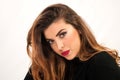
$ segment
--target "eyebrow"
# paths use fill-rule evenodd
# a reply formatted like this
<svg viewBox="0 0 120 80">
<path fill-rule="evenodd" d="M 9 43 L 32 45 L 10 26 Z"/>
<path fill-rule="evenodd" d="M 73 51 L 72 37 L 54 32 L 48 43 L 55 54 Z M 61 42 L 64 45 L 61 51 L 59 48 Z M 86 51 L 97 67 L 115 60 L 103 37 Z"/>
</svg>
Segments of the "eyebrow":
<svg viewBox="0 0 120 80">
<path fill-rule="evenodd" d="M 61 29 L 56 35 L 56 37 L 61 33 L 64 29 Z"/>
<path fill-rule="evenodd" d="M 66 29 L 62 29 L 59 31 L 58 32 L 56 35 L 56 37 L 64 30 Z M 46 40 L 50 40 L 52 39 L 47 39 L 46 37 Z"/>
</svg>

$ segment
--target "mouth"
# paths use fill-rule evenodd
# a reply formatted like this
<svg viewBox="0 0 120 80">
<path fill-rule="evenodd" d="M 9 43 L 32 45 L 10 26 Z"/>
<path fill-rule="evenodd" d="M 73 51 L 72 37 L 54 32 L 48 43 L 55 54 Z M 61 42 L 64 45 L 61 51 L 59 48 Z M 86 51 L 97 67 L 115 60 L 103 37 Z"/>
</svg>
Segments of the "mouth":
<svg viewBox="0 0 120 80">
<path fill-rule="evenodd" d="M 61 53 L 62 55 L 63 56 L 67 56 L 69 54 L 70 50 L 67 50 Z"/>
</svg>

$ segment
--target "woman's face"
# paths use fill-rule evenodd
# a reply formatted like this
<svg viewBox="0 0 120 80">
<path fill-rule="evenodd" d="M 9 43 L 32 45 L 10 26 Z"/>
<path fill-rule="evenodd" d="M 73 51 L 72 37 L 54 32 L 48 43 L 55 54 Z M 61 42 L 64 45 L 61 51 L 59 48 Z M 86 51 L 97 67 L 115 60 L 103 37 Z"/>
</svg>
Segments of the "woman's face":
<svg viewBox="0 0 120 80">
<path fill-rule="evenodd" d="M 67 59 L 67 60 L 71 60 L 76 57 L 80 50 L 81 40 L 80 42 L 80 37 L 77 30 L 70 24 L 67 23 L 63 20 L 65 19 L 61 19 L 57 21 L 52 23 L 44 32 L 45 37 L 47 41 L 50 45 L 53 50 L 59 55 Z"/>
</svg>

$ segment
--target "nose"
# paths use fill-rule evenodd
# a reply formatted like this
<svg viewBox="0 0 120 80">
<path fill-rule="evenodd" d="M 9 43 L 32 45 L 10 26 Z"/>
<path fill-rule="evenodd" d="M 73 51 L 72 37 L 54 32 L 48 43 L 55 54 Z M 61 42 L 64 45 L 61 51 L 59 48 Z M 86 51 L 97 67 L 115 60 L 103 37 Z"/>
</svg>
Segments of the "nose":
<svg viewBox="0 0 120 80">
<path fill-rule="evenodd" d="M 57 40 L 56 43 L 58 49 L 61 50 L 63 49 L 64 45 L 62 40 Z"/>
</svg>

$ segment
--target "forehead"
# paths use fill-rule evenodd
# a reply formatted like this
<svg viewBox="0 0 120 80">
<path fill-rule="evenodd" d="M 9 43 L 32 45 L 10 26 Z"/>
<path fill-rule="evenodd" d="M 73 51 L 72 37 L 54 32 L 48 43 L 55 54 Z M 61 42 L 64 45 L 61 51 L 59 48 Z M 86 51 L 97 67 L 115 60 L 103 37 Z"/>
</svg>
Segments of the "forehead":
<svg viewBox="0 0 120 80">
<path fill-rule="evenodd" d="M 44 34 L 46 38 L 52 37 L 56 35 L 59 30 L 68 28 L 67 24 L 68 25 L 64 20 L 65 19 L 62 19 L 58 20 L 54 22 L 49 26 L 48 27 L 48 28 L 44 30 Z"/>
</svg>

